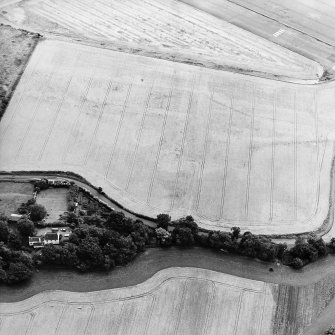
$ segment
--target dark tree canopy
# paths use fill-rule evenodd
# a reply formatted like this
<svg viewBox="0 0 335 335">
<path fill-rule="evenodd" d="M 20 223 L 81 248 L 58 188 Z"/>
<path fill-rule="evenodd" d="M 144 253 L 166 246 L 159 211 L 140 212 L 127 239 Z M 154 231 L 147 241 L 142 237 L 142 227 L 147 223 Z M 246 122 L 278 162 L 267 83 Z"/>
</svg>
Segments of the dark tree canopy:
<svg viewBox="0 0 335 335">
<path fill-rule="evenodd" d="M 32 236 L 34 235 L 34 228 L 35 230 L 34 224 L 32 221 L 26 218 L 22 218 L 17 222 L 17 226 L 18 230 L 23 237 Z"/>
<path fill-rule="evenodd" d="M 45 216 L 46 216 L 47 212 L 44 206 L 37 204 L 30 206 L 30 219 L 35 222 L 41 221 Z"/>
<path fill-rule="evenodd" d="M 9 230 L 7 222 L 5 221 L 0 220 L 0 242 L 2 242 L 7 243 L 9 235 Z"/>
<path fill-rule="evenodd" d="M 157 226 L 166 230 L 171 222 L 171 217 L 167 214 L 158 214 L 156 220 Z"/>
<path fill-rule="evenodd" d="M 33 273 L 32 269 L 28 268 L 26 265 L 21 262 L 17 262 L 15 263 L 11 263 L 7 272 L 7 282 L 10 284 L 21 282 L 31 278 L 31 277 Z"/>
</svg>

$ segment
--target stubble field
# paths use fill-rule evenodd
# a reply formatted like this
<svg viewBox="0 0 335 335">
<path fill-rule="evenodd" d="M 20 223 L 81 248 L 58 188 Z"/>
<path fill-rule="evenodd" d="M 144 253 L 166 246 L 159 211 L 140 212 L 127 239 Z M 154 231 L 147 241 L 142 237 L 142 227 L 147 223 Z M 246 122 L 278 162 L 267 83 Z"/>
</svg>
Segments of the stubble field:
<svg viewBox="0 0 335 335">
<path fill-rule="evenodd" d="M 159 272 L 144 283 L 135 286 L 112 290 L 83 293 L 74 293 L 62 291 L 45 292 L 17 303 L 0 303 L 0 335 L 8 335 L 26 333 L 37 335 L 48 334 L 114 334 L 122 335 L 161 334 L 180 334 L 187 335 L 204 334 L 208 335 L 222 334 L 223 329 L 226 334 L 255 335 L 267 335 L 271 333 L 273 316 L 275 311 L 275 301 L 272 293 L 275 285 L 267 284 L 257 281 L 249 280 L 206 270 L 191 268 L 171 268 Z"/>
<path fill-rule="evenodd" d="M 7 216 L 10 216 L 10 214 L 16 213 L 17 209 L 19 208 L 21 204 L 26 202 L 32 198 L 33 190 L 33 186 L 29 183 L 22 183 L 4 182 L 0 182 L 0 214 L 2 213 Z"/>
<path fill-rule="evenodd" d="M 36 50 L 0 125 L 0 170 L 69 170 L 79 173 L 130 209 L 151 216 L 165 211 L 175 218 L 188 214 L 194 215 L 200 225 L 209 228 L 224 229 L 236 225 L 256 233 L 289 233 L 313 230 L 320 226 L 328 211 L 330 182 L 329 178 L 333 149 L 331 134 L 335 117 L 330 113 L 335 102 L 332 85 L 313 87 L 276 82 L 110 51 L 61 42 L 45 41 Z"/>
<path fill-rule="evenodd" d="M 27 1 L 19 1 L 11 5 L 5 6 L 0 14 L 0 20 L 13 25 L 45 34 L 60 35 L 76 39 L 80 38 L 101 41 L 106 47 L 113 48 L 132 53 L 136 53 L 168 60 L 195 64 L 209 68 L 242 70 L 264 76 L 277 76 L 294 79 L 315 79 L 322 75 L 322 69 L 317 63 L 272 43 L 249 32 L 181 2 L 173 0 L 150 0 L 142 1 L 126 0 L 120 1 L 112 0 L 100 0 L 95 2 L 93 7 L 90 0 L 31 0 Z"/>
</svg>

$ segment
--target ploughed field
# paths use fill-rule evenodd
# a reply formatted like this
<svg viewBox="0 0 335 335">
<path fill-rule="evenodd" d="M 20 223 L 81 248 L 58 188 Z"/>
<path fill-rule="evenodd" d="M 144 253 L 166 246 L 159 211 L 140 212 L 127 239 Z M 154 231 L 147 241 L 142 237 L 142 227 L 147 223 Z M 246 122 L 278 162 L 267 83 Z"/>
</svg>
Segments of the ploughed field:
<svg viewBox="0 0 335 335">
<path fill-rule="evenodd" d="M 0 303 L 0 335 L 7 335 L 27 333 L 36 335 L 43 334 L 115 334 L 121 335 L 162 334 L 207 334 L 222 334 L 223 329 L 226 334 L 256 335 L 272 333 L 272 321 L 275 311 L 275 285 L 236 277 L 206 270 L 191 268 L 171 268 L 159 272 L 145 282 L 135 286 L 111 290 L 82 293 L 74 293 L 63 291 L 47 291 L 17 303 Z"/>
<path fill-rule="evenodd" d="M 103 42 L 108 47 L 134 53 L 141 53 L 152 57 L 156 57 L 174 61 L 191 63 L 217 69 L 242 69 L 265 76 L 273 75 L 301 79 L 315 79 L 322 74 L 322 68 L 316 63 L 249 32 L 181 2 L 173 0 L 148 0 L 144 1 L 136 0 L 100 0 L 92 2 L 91 0 L 30 0 L 5 2 L 0 17 L 0 21 L 45 34 L 62 35 L 75 39 L 80 38 Z"/>
<path fill-rule="evenodd" d="M 315 86 L 289 84 L 122 53 L 62 42 L 44 41 L 37 48 L 32 57 L 0 125 L 0 170 L 60 170 L 77 172 L 97 186 L 102 186 L 107 194 L 134 211 L 151 216 L 163 212 L 170 213 L 174 218 L 191 213 L 203 227 L 223 229 L 238 225 L 243 229 L 258 233 L 286 233 L 308 231 L 318 228 L 326 217 L 328 212 L 330 185 L 330 174 L 333 151 L 332 132 L 335 119 L 332 109 L 335 104 L 334 88 L 332 84 Z"/>
</svg>

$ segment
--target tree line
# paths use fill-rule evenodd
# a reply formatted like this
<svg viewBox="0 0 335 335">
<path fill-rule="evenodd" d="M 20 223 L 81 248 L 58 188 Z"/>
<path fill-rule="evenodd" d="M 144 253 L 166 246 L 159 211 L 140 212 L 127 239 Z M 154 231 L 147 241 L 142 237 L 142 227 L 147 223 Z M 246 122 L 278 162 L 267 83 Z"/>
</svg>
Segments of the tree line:
<svg viewBox="0 0 335 335">
<path fill-rule="evenodd" d="M 307 238 L 297 238 L 294 246 L 288 250 L 286 243 L 275 243 L 268 237 L 247 232 L 241 233 L 240 227 L 233 227 L 230 232 L 210 231 L 199 228 L 191 215 L 172 221 L 170 216 L 166 214 L 161 214 L 156 217 L 157 229 L 146 226 L 141 220 L 134 220 L 125 216 L 123 212 L 110 211 L 110 213 L 93 211 L 86 215 L 80 215 L 70 212 L 69 216 L 73 229 L 68 240 L 62 242 L 58 245 L 48 245 L 41 249 L 41 252 L 35 253 L 28 246 L 28 237 L 34 234 L 35 222 L 25 217 L 18 221 L 16 230 L 9 230 L 6 216 L 0 216 L 0 283 L 12 284 L 29 279 L 36 268 L 45 265 L 55 265 L 69 267 L 83 272 L 90 271 L 107 271 L 112 269 L 116 266 L 126 265 L 148 247 L 168 247 L 172 246 L 185 247 L 199 246 L 212 249 L 216 251 L 242 255 L 268 262 L 278 261 L 297 269 L 330 253 L 335 254 L 335 238 L 326 244 L 322 239 L 312 235 Z M 36 212 L 44 214 L 44 210 L 38 207 Z M 30 204 L 30 210 L 40 205 Z"/>
</svg>

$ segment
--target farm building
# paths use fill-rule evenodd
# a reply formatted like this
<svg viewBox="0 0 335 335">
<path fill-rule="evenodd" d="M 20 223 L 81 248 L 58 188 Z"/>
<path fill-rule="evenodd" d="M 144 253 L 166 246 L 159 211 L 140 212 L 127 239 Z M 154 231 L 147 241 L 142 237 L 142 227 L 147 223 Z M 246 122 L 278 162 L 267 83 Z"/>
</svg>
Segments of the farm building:
<svg viewBox="0 0 335 335">
<path fill-rule="evenodd" d="M 29 237 L 29 246 L 31 246 L 35 248 L 42 248 L 43 246 L 43 237 L 39 236 L 41 237 Z"/>
<path fill-rule="evenodd" d="M 60 241 L 60 237 L 59 233 L 58 233 L 49 232 L 44 235 L 44 245 L 49 244 L 53 244 L 58 245 Z"/>
<path fill-rule="evenodd" d="M 12 223 L 15 223 L 19 221 L 22 217 L 22 215 L 18 214 L 11 214 L 8 221 Z"/>
</svg>

